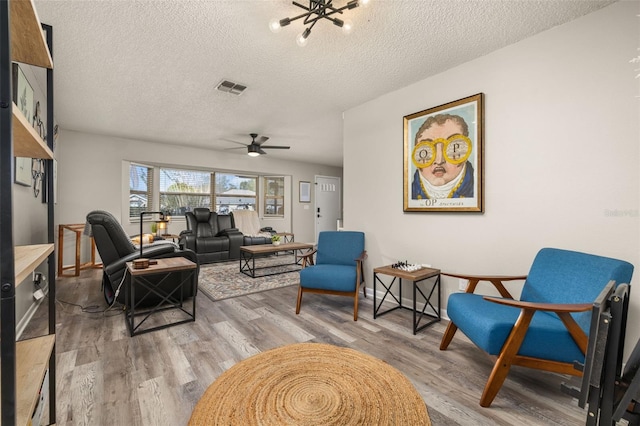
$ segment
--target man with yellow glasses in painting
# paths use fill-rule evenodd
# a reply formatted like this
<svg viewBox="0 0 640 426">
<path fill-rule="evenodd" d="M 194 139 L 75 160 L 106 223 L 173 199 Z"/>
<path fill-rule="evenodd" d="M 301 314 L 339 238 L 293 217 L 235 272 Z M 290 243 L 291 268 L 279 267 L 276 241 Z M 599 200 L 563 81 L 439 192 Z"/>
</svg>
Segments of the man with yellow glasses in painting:
<svg viewBox="0 0 640 426">
<path fill-rule="evenodd" d="M 458 198 L 474 197 L 474 170 L 472 164 L 467 161 L 472 151 L 472 143 L 469 137 L 468 125 L 461 116 L 450 114 L 439 114 L 428 117 L 416 133 L 415 144 L 412 154 L 412 161 L 417 169 L 413 177 L 411 198 L 416 200 L 429 199 Z"/>
</svg>

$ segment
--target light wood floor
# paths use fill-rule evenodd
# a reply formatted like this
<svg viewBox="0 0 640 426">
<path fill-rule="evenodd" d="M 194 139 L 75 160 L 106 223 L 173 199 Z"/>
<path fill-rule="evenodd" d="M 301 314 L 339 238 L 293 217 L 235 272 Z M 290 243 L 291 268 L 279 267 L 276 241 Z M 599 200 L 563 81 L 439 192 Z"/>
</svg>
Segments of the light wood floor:
<svg viewBox="0 0 640 426">
<path fill-rule="evenodd" d="M 439 351 L 439 344 L 445 324 L 439 323 L 425 329 L 414 336 L 411 331 L 411 311 L 399 310 L 373 320 L 371 298 L 361 300 L 359 321 L 353 322 L 351 298 L 305 294 L 300 316 L 295 315 L 296 286 L 215 302 L 202 295 L 197 297 L 197 321 L 129 338 L 122 311 L 109 312 L 105 315 L 83 312 L 80 307 L 61 303 L 65 301 L 88 307 L 94 305 L 106 308 L 100 290 L 100 271 L 85 270 L 79 278 L 65 278 L 57 280 L 57 425 L 186 425 L 192 409 L 209 385 L 224 371 L 237 362 L 265 350 L 298 342 L 321 342 L 352 348 L 384 360 L 405 374 L 423 397 L 434 425 L 584 425 L 586 412 L 578 407 L 574 400 L 560 391 L 560 383 L 567 379 L 554 374 L 514 367 L 490 409 L 480 407 L 478 401 L 492 365 L 490 359 L 458 333 L 447 351 Z M 36 334 L 42 330 L 47 309 L 44 303 L 23 337 Z"/>
</svg>

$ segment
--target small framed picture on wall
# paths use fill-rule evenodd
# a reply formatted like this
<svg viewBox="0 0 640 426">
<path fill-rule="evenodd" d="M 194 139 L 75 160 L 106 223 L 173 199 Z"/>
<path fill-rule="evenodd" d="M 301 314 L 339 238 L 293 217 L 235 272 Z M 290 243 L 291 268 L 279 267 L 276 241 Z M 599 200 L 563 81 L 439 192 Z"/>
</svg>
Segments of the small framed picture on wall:
<svg viewBox="0 0 640 426">
<path fill-rule="evenodd" d="M 34 106 L 34 92 L 32 87 L 29 83 L 23 71 L 17 63 L 12 63 L 13 81 L 13 100 L 28 122 L 33 126 Z"/>
<path fill-rule="evenodd" d="M 15 157 L 15 183 L 25 186 L 31 186 L 32 174 L 32 159 L 25 157 Z"/>
<path fill-rule="evenodd" d="M 310 192 L 311 186 L 310 182 L 300 181 L 299 184 L 299 202 L 304 203 L 309 203 L 311 198 Z"/>
</svg>

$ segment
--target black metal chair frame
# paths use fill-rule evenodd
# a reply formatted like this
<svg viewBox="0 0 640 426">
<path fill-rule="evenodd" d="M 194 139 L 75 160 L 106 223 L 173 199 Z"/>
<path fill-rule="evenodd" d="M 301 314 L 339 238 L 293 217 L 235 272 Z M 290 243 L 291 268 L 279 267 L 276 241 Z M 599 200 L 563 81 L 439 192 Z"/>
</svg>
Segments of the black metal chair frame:
<svg viewBox="0 0 640 426">
<path fill-rule="evenodd" d="M 640 377 L 637 373 L 640 366 L 640 340 L 635 346 L 622 373 L 624 343 L 629 302 L 629 285 L 621 284 L 616 287 L 614 282 L 609 282 L 593 305 L 588 348 L 584 364 L 576 363 L 576 367 L 584 372 L 580 387 L 562 384 L 563 391 L 578 399 L 578 405 L 583 408 L 588 404 L 588 411 L 585 424 L 590 426 L 601 425 L 615 425 L 618 420 L 625 419 L 632 425 L 640 425 Z"/>
</svg>

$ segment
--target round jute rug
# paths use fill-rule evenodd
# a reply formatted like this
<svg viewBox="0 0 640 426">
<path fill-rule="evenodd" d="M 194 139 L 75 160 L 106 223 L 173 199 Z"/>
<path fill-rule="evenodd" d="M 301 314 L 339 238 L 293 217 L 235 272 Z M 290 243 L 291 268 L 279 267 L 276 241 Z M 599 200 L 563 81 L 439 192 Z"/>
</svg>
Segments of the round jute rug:
<svg viewBox="0 0 640 426">
<path fill-rule="evenodd" d="M 189 425 L 393 425 L 431 425 L 426 406 L 422 398 L 408 379 L 400 372 L 383 361 L 351 349 L 317 343 L 302 343 L 289 345 L 264 352 L 238 363 L 222 374 L 206 391 L 194 409 Z"/>
</svg>

